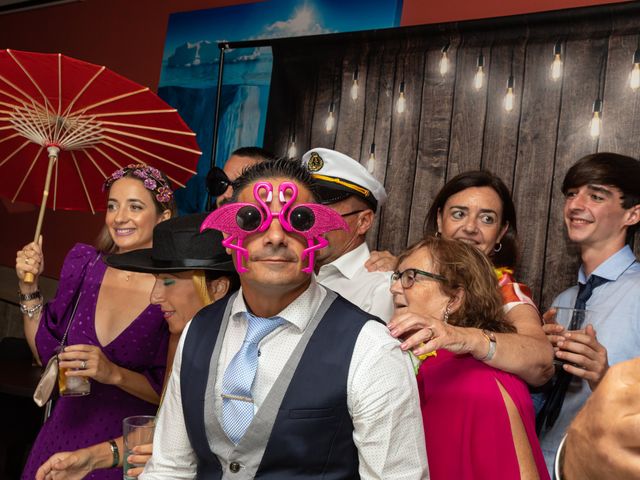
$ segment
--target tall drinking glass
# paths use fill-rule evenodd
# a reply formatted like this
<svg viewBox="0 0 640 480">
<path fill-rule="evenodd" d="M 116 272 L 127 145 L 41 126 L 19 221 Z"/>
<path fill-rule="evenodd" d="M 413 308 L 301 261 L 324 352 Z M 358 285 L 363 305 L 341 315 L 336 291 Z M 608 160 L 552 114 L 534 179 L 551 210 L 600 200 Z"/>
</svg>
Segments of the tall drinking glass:
<svg viewBox="0 0 640 480">
<path fill-rule="evenodd" d="M 144 466 L 141 464 L 132 464 L 128 462 L 128 457 L 133 453 L 132 451 L 135 446 L 153 443 L 154 430 L 155 428 L 155 417 L 146 415 L 126 417 L 123 421 L 123 433 L 125 450 L 123 460 L 123 480 L 136 480 L 135 477 L 131 477 L 126 474 L 130 468 Z"/>
</svg>

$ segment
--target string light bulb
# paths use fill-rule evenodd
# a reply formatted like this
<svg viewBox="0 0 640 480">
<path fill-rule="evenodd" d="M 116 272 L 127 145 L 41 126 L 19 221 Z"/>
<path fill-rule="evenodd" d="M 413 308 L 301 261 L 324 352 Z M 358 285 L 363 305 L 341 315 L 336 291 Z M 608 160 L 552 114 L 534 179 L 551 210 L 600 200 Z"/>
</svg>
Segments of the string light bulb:
<svg viewBox="0 0 640 480">
<path fill-rule="evenodd" d="M 485 73 L 484 72 L 484 57 L 482 53 L 478 55 L 477 64 L 477 69 L 476 73 L 474 77 L 474 89 L 479 90 L 483 87 Z"/>
<path fill-rule="evenodd" d="M 635 91 L 640 87 L 640 49 L 637 49 L 634 54 L 633 59 L 633 65 L 630 76 L 629 83 L 631 89 Z"/>
<path fill-rule="evenodd" d="M 406 99 L 404 89 L 405 91 L 405 83 L 403 80 L 400 84 L 399 96 L 397 101 L 396 104 L 396 109 L 397 113 L 402 114 L 406 109 Z"/>
<path fill-rule="evenodd" d="M 590 133 L 591 137 L 595 138 L 599 136 L 601 132 L 602 124 L 602 102 L 599 98 L 594 102 L 593 111 L 593 115 L 590 124 Z"/>
<path fill-rule="evenodd" d="M 448 56 L 449 43 L 441 49 L 442 55 L 439 64 L 439 71 L 442 76 L 445 76 L 449 70 L 449 64 L 450 64 Z"/>
<path fill-rule="evenodd" d="M 359 88 L 358 81 L 359 73 L 357 68 L 356 68 L 353 74 L 353 81 L 352 86 L 350 90 L 350 94 L 351 98 L 354 102 L 357 101 L 359 92 Z"/>
<path fill-rule="evenodd" d="M 563 63 L 561 54 L 562 50 L 562 46 L 560 42 L 556 42 L 554 46 L 553 52 L 554 58 L 551 65 L 551 78 L 556 82 L 562 75 Z"/>
<path fill-rule="evenodd" d="M 293 134 L 290 143 L 287 153 L 288 154 L 288 158 L 296 158 L 297 154 L 297 150 L 296 143 L 295 134 Z"/>
<path fill-rule="evenodd" d="M 334 103 L 332 102 L 329 107 L 328 114 L 328 115 L 325 121 L 325 132 L 330 133 L 333 129 L 335 125 L 334 108 Z"/>
<path fill-rule="evenodd" d="M 373 173 L 375 169 L 375 164 L 376 160 L 375 153 L 375 143 L 371 143 L 370 149 L 370 153 L 369 157 L 367 161 L 367 169 L 369 173 Z"/>
<path fill-rule="evenodd" d="M 507 90 L 504 99 L 504 107 L 507 112 L 512 112 L 514 105 L 514 78 L 511 74 L 508 79 Z"/>
</svg>

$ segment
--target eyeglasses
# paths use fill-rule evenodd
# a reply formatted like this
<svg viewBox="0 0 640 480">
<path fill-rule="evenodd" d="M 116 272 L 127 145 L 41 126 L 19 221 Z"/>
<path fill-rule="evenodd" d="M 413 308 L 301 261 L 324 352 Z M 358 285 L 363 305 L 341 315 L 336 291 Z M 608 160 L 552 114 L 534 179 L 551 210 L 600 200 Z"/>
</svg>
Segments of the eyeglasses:
<svg viewBox="0 0 640 480">
<path fill-rule="evenodd" d="M 406 289 L 410 288 L 414 285 L 417 275 L 425 276 L 438 281 L 446 281 L 445 277 L 441 275 L 428 272 L 413 268 L 402 271 L 403 272 L 397 271 L 393 272 L 391 279 L 391 285 L 399 279 L 402 287 Z"/>
</svg>

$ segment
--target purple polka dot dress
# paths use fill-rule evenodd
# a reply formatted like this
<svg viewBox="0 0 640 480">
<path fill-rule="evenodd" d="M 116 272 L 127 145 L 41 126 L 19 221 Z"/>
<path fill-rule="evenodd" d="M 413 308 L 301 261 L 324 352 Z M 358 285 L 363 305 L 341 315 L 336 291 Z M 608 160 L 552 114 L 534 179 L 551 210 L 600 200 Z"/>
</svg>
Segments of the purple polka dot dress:
<svg viewBox="0 0 640 480">
<path fill-rule="evenodd" d="M 131 395 L 117 387 L 91 381 L 91 394 L 81 397 L 61 397 L 56 400 L 51 416 L 44 424 L 33 446 L 22 475 L 22 480 L 34 480 L 37 469 L 53 454 L 62 451 L 71 451 L 122 436 L 122 419 L 132 415 L 155 415 L 157 406 Z M 76 289 L 81 288 L 81 294 L 74 319 L 69 331 L 67 344 L 83 344 L 100 345 L 96 335 L 94 317 L 100 286 L 107 267 L 94 247 L 78 243 L 66 256 L 55 298 L 45 305 L 36 337 L 36 343 L 41 360 L 44 365 L 53 354 L 63 336 L 68 319 L 62 318 L 69 305 L 73 302 Z M 165 369 L 169 334 L 159 306 L 149 305 L 120 335 L 107 345 L 102 347 L 102 351 L 110 361 L 122 367 L 143 374 L 157 392 L 161 392 Z M 122 468 L 96 470 L 85 479 L 122 480 Z M 85 264 L 87 269 L 83 282 L 81 276 Z"/>
</svg>

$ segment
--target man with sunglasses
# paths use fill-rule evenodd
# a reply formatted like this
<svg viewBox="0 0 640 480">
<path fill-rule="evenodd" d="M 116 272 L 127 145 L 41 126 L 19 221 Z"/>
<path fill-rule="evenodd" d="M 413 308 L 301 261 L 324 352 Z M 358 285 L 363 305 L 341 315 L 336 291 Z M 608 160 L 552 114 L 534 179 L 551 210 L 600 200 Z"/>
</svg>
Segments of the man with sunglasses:
<svg viewBox="0 0 640 480">
<path fill-rule="evenodd" d="M 185 330 L 180 341 L 156 427 L 153 456 L 140 479 L 147 480 L 259 478 L 269 480 L 345 478 L 422 480 L 429 478 L 416 384 L 410 361 L 381 322 L 315 281 L 311 253 L 323 232 L 343 226 L 344 221 L 330 209 L 317 204 L 312 179 L 298 162 L 281 160 L 253 165 L 235 183 L 231 202 L 209 215 L 202 227 L 219 229 L 226 235 L 225 245 L 233 252 L 241 283 L 241 291 L 200 311 Z"/>
<path fill-rule="evenodd" d="M 302 156 L 302 164 L 310 172 L 316 183 L 320 203 L 329 206 L 343 217 L 349 226 L 349 231 L 338 230 L 326 233 L 329 245 L 318 252 L 316 262 L 317 280 L 323 285 L 335 291 L 364 310 L 388 322 L 393 314 L 393 302 L 389 287 L 390 272 L 369 272 L 364 266 L 370 254 L 366 241 L 366 234 L 374 224 L 376 213 L 386 200 L 387 195 L 381 183 L 358 162 L 345 154 L 325 148 L 314 148 Z"/>
<path fill-rule="evenodd" d="M 261 162 L 275 160 L 275 156 L 264 148 L 251 146 L 253 147 L 242 147 L 234 150 L 222 169 L 218 167 L 212 168 L 207 175 L 207 188 L 209 195 L 216 198 L 216 206 L 218 207 L 230 201 L 233 191 L 233 183 L 242 173 L 244 169 Z"/>
</svg>

